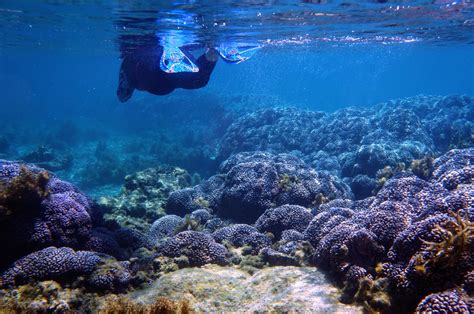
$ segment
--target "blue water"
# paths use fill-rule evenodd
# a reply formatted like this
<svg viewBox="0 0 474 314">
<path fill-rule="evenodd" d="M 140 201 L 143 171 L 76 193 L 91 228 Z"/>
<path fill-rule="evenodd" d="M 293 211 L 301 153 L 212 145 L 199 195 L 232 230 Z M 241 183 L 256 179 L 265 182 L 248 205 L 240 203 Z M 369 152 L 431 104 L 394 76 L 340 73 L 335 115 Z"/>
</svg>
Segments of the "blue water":
<svg viewBox="0 0 474 314">
<path fill-rule="evenodd" d="M 74 126 L 81 137 L 68 148 L 74 154 L 87 143 L 122 134 L 139 139 L 152 137 L 149 132 L 169 132 L 179 136 L 172 123 L 166 124 L 166 115 L 174 111 L 178 117 L 183 103 L 203 108 L 223 107 L 231 111 L 236 107 L 257 107 L 292 106 L 328 112 L 351 106 L 372 106 L 380 102 L 421 94 L 436 95 L 465 94 L 474 96 L 474 64 L 473 7 L 469 1 L 414 1 L 375 3 L 371 1 L 357 2 L 328 1 L 321 4 L 292 1 L 207 1 L 203 3 L 194 1 L 160 2 L 152 4 L 146 2 L 82 1 L 74 4 L 67 1 L 3 1 L 0 5 L 0 81 L 2 113 L 0 124 L 5 126 L 5 132 L 16 133 L 12 138 L 13 143 L 3 157 L 19 158 L 33 147 L 49 143 L 45 136 L 66 124 Z M 119 47 L 139 45 L 145 34 L 155 36 L 168 36 L 180 44 L 214 42 L 250 43 L 263 46 L 252 59 L 237 65 L 219 61 L 208 85 L 200 90 L 178 90 L 167 96 L 157 96 L 137 91 L 129 102 L 121 104 L 115 96 L 121 59 Z M 70 173 L 64 173 L 73 181 L 80 182 L 80 178 Z M 83 160 L 77 157 L 76 166 L 80 167 Z"/>
<path fill-rule="evenodd" d="M 346 106 L 369 105 L 389 99 L 422 94 L 474 94 L 474 48 L 471 44 L 449 47 L 414 43 L 395 45 L 367 45 L 343 47 L 312 48 L 286 47 L 279 48 L 273 47 L 262 50 L 251 61 L 237 65 L 230 65 L 220 61 L 206 89 L 195 91 L 175 91 L 183 97 L 206 93 L 217 95 L 228 94 L 253 94 L 272 95 L 293 104 L 316 109 L 329 110 Z M 9 109 L 17 110 L 19 106 L 40 110 L 52 108 L 68 112 L 81 112 L 86 115 L 90 112 L 104 107 L 117 109 L 119 105 L 115 92 L 120 61 L 112 51 L 110 55 L 94 55 L 87 51 L 83 54 L 60 51 L 16 51 L 10 48 L 2 53 L 0 81 L 4 102 L 12 105 Z M 136 97 L 148 102 L 166 103 L 167 96 L 160 98 L 140 92 Z"/>
</svg>

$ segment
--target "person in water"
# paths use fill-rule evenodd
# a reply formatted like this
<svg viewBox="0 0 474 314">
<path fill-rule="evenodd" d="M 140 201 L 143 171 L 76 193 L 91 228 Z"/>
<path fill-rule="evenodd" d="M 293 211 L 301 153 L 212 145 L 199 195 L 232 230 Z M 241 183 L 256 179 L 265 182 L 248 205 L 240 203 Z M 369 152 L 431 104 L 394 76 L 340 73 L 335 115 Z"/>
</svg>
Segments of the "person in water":
<svg viewBox="0 0 474 314">
<path fill-rule="evenodd" d="M 190 89 L 198 89 L 206 86 L 214 69 L 218 59 L 219 53 L 215 48 L 206 48 L 206 51 L 198 58 L 194 62 L 192 55 L 184 48 L 165 48 L 157 44 L 156 46 L 137 49 L 124 57 L 121 66 L 119 76 L 119 83 L 117 91 L 117 96 L 121 102 L 125 102 L 130 99 L 135 89 L 157 95 L 166 95 L 172 92 L 177 88 Z"/>
</svg>

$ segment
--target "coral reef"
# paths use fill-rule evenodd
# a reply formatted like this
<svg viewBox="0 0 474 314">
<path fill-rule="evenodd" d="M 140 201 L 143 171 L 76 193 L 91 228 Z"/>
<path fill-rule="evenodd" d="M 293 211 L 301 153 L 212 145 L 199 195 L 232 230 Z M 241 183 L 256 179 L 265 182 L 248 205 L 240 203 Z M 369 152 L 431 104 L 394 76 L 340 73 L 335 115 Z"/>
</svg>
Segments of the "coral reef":
<svg viewBox="0 0 474 314">
<path fill-rule="evenodd" d="M 55 279 L 63 277 L 86 274 L 91 273 L 99 262 L 101 258 L 93 252 L 83 251 L 74 251 L 73 249 L 65 247 L 58 248 L 54 247 L 49 247 L 30 254 L 18 260 L 8 269 L 2 274 L 1 279 L 2 286 L 6 286 L 24 284 L 34 280 Z"/>
<path fill-rule="evenodd" d="M 460 150 L 458 149 L 452 150 L 435 160 L 434 163 L 433 179 L 442 184 L 446 189 L 451 190 L 455 189 L 460 184 L 474 184 L 474 148 Z"/>
<path fill-rule="evenodd" d="M 1 200 L 2 216 L 0 220 L 0 236 L 10 241 L 2 241 L 0 247 L 3 253 L 0 259 L 0 266 L 4 266 L 16 259 L 29 253 L 50 246 L 69 246 L 73 248 L 80 248 L 84 241 L 88 240 L 91 228 L 90 203 L 86 196 L 70 184 L 62 181 L 38 167 L 12 162 L 0 161 Z"/>
<path fill-rule="evenodd" d="M 219 218 L 213 218 L 209 220 L 208 220 L 204 226 L 204 230 L 208 232 L 213 232 L 221 228 L 225 227 L 230 224 L 226 221 Z"/>
<path fill-rule="evenodd" d="M 44 281 L 22 286 L 14 289 L 4 290 L 0 290 L 0 312 L 13 314 L 20 313 L 67 313 L 75 311 L 84 312 L 88 310 L 90 297 L 84 295 L 80 289 L 63 288 L 58 282 L 52 281 Z"/>
<path fill-rule="evenodd" d="M 167 215 L 160 218 L 153 223 L 148 233 L 147 240 L 147 246 L 154 246 L 158 244 L 161 239 L 174 235 L 177 227 L 183 222 L 183 218 L 176 215 Z"/>
<path fill-rule="evenodd" d="M 130 264 L 129 262 L 118 262 L 114 259 L 102 257 L 94 272 L 91 273 L 87 282 L 89 288 L 93 291 L 99 291 L 100 293 L 109 292 L 113 292 L 117 293 L 126 291 L 132 279 L 132 275 L 129 268 Z"/>
<path fill-rule="evenodd" d="M 279 207 L 266 210 L 257 220 L 255 224 L 257 228 L 260 232 L 271 232 L 279 240 L 283 231 L 292 229 L 301 232 L 303 232 L 311 221 L 313 217 L 310 211 L 300 206 L 294 205 L 284 205 Z"/>
<path fill-rule="evenodd" d="M 83 246 L 87 250 L 97 252 L 113 256 L 117 258 L 122 259 L 126 257 L 128 252 L 123 248 L 128 246 L 126 245 L 122 246 L 118 243 L 117 238 L 115 233 L 107 229 L 102 227 L 98 227 L 91 230 L 90 238 L 87 240 Z"/>
<path fill-rule="evenodd" d="M 0 160 L 0 245 L 0 311 L 39 312 L 168 313 L 198 311 L 242 311 L 397 312 L 471 312 L 474 281 L 474 229 L 473 222 L 474 152 L 473 143 L 474 100 L 467 96 L 418 96 L 380 104 L 370 108 L 343 109 L 330 113 L 312 112 L 294 108 L 240 109 L 230 113 L 218 106 L 215 112 L 205 112 L 220 120 L 209 123 L 196 106 L 186 104 L 195 117 L 186 116 L 185 121 L 200 120 L 165 131 L 152 130 L 153 140 L 124 135 L 122 139 L 90 134 L 92 140 L 84 142 L 73 124 L 60 127 L 71 131 L 71 145 L 86 145 L 71 163 L 68 138 L 53 139 L 58 130 L 46 127 L 45 146 L 37 146 L 44 134 L 38 135 L 34 143 L 17 146 L 15 142 L 29 137 L 26 133 L 0 139 L 0 150 L 37 165 Z M 102 193 L 111 193 L 125 176 L 121 193 L 92 200 L 71 183 L 59 179 L 65 175 L 91 190 L 103 188 Z M 162 123 L 176 124 L 179 120 L 170 108 L 164 111 L 174 118 L 169 120 L 149 107 L 143 109 L 160 115 Z M 205 180 L 178 167 L 183 166 L 210 176 Z M 330 284 L 314 266 L 325 272 Z"/>
<path fill-rule="evenodd" d="M 363 201 L 347 202 L 346 206 L 333 206 L 329 203 L 322 206 L 304 233 L 307 240 L 315 246 L 314 263 L 346 280 L 346 285 L 351 285 L 349 277 L 356 282 L 368 276 L 388 279 L 390 288 L 398 300 L 393 301 L 399 304 L 402 299 L 406 305 L 415 306 L 417 301 L 425 295 L 438 289 L 449 289 L 462 282 L 464 276 L 473 266 L 471 257 L 473 253 L 472 200 L 472 179 L 465 180 L 465 171 L 458 171 L 470 167 L 468 160 L 473 157 L 474 149 L 451 151 L 434 161 L 434 173 L 442 173 L 441 169 L 450 163 L 445 160 L 457 160 L 456 172 L 452 169 L 453 182 L 461 183 L 447 185 L 452 189 L 448 190 L 443 187 L 443 176 L 435 175 L 431 181 L 425 181 L 409 174 L 401 173 L 388 180 L 376 196 Z M 360 276 L 349 275 L 354 267 L 358 267 Z"/>
<path fill-rule="evenodd" d="M 267 236 L 261 233 L 254 227 L 249 225 L 243 224 L 235 224 L 216 230 L 212 235 L 217 242 L 222 243 L 225 241 L 229 242 L 232 246 L 237 247 L 241 247 L 248 246 L 253 254 L 257 254 L 262 248 L 270 246 L 272 244 L 271 239 Z"/>
<path fill-rule="evenodd" d="M 120 194 L 115 197 L 102 197 L 98 200 L 98 204 L 106 214 L 104 218 L 106 222 L 115 223 L 123 227 L 132 227 L 138 230 L 146 232 L 150 224 L 164 214 L 163 206 L 170 192 L 191 186 L 191 178 L 185 170 L 174 167 L 158 167 L 147 169 L 125 177 L 125 181 Z"/>
<path fill-rule="evenodd" d="M 221 174 L 213 177 L 204 183 L 191 189 L 177 191 L 171 194 L 166 207 L 168 213 L 183 212 L 200 208 L 196 200 L 206 200 L 210 210 L 214 211 L 219 217 L 231 219 L 238 222 L 253 223 L 266 209 L 286 204 L 306 206 L 313 206 L 337 198 L 351 198 L 352 194 L 348 186 L 330 175 L 313 170 L 296 157 L 285 154 L 276 155 L 262 152 L 242 153 L 233 156 L 221 164 Z M 195 206 L 189 205 L 194 202 Z"/>
<path fill-rule="evenodd" d="M 433 312 L 448 313 L 472 313 L 473 308 L 472 307 L 473 303 L 465 293 L 461 291 L 454 290 L 445 292 L 432 294 L 424 298 L 419 304 L 416 309 L 417 313 Z"/>
<path fill-rule="evenodd" d="M 474 100 L 467 96 L 450 96 L 446 97 L 428 96 L 416 96 L 380 104 L 370 109 L 358 108 L 339 110 L 333 113 L 310 112 L 292 108 L 278 108 L 264 109 L 242 116 L 229 126 L 219 145 L 219 159 L 223 160 L 236 153 L 263 150 L 275 153 L 296 153 L 301 158 L 317 170 L 325 170 L 346 178 L 347 183 L 353 187 L 357 198 L 363 198 L 369 195 L 373 187 L 370 183 L 366 188 L 361 188 L 361 177 L 357 183 L 351 184 L 354 178 L 361 174 L 373 178 L 378 170 L 388 166 L 394 167 L 400 163 L 409 165 L 412 160 L 422 158 L 429 154 L 441 154 L 453 148 L 467 148 L 473 146 L 473 116 Z"/>
<path fill-rule="evenodd" d="M 0 181 L 0 220 L 7 220 L 9 216 L 17 214 L 18 211 L 24 210 L 24 208 L 40 204 L 42 200 L 48 196 L 49 192 L 47 185 L 49 180 L 49 174 L 44 171 L 37 173 L 33 172 L 25 166 L 20 168 L 18 175 L 12 178 L 1 178 L 5 180 Z M 6 171 L 5 167 L 2 171 Z"/>
<path fill-rule="evenodd" d="M 203 231 L 204 227 L 204 225 L 201 221 L 201 220 L 193 218 L 192 214 L 187 214 L 182 221 L 176 228 L 175 230 L 175 234 L 185 231 L 193 230 L 194 231 Z M 196 210 L 199 211 L 201 210 Z"/>
<path fill-rule="evenodd" d="M 260 255 L 262 256 L 262 260 L 272 266 L 299 266 L 300 264 L 297 259 L 287 254 L 282 253 L 274 250 L 270 248 L 266 247 L 260 251 Z"/>
<path fill-rule="evenodd" d="M 220 244 L 216 243 L 210 235 L 204 233 L 193 231 L 184 231 L 169 239 L 159 246 L 158 252 L 166 256 L 173 257 L 179 257 L 183 255 L 187 257 L 190 266 L 199 266 L 210 263 L 222 265 L 229 263 L 226 256 L 228 252 L 226 248 Z"/>
<path fill-rule="evenodd" d="M 209 220 L 213 219 L 213 216 L 208 210 L 204 209 L 199 209 L 194 211 L 190 214 L 190 218 L 200 223 L 201 224 L 206 224 Z"/>
<path fill-rule="evenodd" d="M 168 214 L 184 215 L 200 209 L 211 211 L 219 206 L 222 192 L 222 186 L 224 183 L 225 177 L 222 175 L 215 175 L 204 181 L 192 188 L 187 188 L 170 193 L 169 197 L 165 205 L 165 209 Z"/>
<path fill-rule="evenodd" d="M 225 159 L 234 154 L 247 151 L 270 151 L 280 153 L 295 150 L 300 150 L 302 144 L 306 142 L 308 134 L 319 127 L 318 121 L 325 115 L 324 113 L 299 110 L 295 108 L 270 108 L 261 110 L 249 114 L 239 119 L 229 126 L 221 142 L 219 153 L 221 159 Z"/>
</svg>

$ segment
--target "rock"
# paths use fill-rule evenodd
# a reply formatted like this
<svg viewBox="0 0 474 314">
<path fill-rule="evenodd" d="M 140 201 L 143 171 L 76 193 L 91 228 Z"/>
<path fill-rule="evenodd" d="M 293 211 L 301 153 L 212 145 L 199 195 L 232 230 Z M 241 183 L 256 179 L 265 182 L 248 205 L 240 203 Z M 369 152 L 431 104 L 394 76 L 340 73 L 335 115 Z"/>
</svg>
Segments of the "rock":
<svg viewBox="0 0 474 314">
<path fill-rule="evenodd" d="M 287 312 L 341 313 L 362 313 L 362 308 L 356 305 L 344 305 L 338 301 L 338 289 L 326 281 L 324 275 L 314 268 L 304 267 L 272 267 L 259 270 L 253 275 L 238 269 L 213 265 L 199 268 L 187 268 L 163 275 L 149 287 L 142 290 L 129 293 L 129 297 L 139 302 L 147 303 L 161 296 L 179 300 L 188 299 L 196 312 L 230 312 L 238 310 L 244 312 L 264 312 L 268 311 Z"/>
</svg>

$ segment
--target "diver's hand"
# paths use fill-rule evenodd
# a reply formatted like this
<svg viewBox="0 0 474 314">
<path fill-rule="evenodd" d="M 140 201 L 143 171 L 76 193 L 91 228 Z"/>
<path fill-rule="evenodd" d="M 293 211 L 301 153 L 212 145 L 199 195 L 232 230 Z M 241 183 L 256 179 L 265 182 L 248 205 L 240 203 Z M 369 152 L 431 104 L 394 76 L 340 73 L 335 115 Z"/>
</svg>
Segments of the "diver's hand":
<svg viewBox="0 0 474 314">
<path fill-rule="evenodd" d="M 206 52 L 205 53 L 206 60 L 210 62 L 217 62 L 217 61 L 219 54 L 216 49 L 212 48 L 207 48 Z"/>
</svg>

